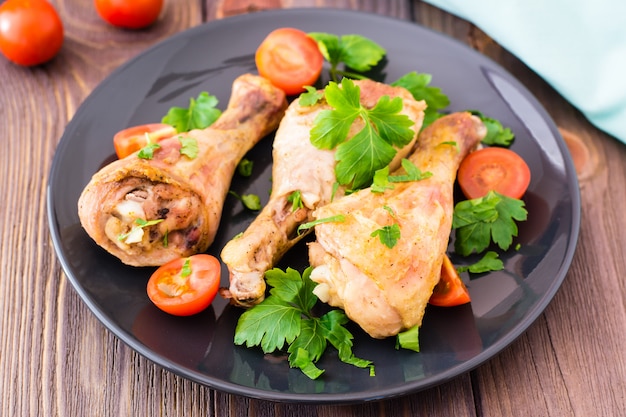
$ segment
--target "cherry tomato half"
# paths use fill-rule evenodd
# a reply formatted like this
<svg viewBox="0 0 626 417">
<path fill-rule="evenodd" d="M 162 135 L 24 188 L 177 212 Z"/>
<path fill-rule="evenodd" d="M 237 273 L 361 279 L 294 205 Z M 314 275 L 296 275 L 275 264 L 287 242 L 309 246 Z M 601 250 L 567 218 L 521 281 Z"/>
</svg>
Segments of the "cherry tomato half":
<svg viewBox="0 0 626 417">
<path fill-rule="evenodd" d="M 130 127 L 116 133 L 113 140 L 115 151 L 119 159 L 121 159 L 145 147 L 148 143 L 148 136 L 151 143 L 155 143 L 162 139 L 170 137 L 176 134 L 176 129 L 170 125 L 162 123 L 154 123 L 152 124 L 147 124 Z"/>
<path fill-rule="evenodd" d="M 444 255 L 444 261 L 442 265 L 440 279 L 438 283 L 435 287 L 433 293 L 429 299 L 429 303 L 436 306 L 449 307 L 465 304 L 471 302 L 469 292 L 449 258 Z"/>
<path fill-rule="evenodd" d="M 490 191 L 494 191 L 512 198 L 521 198 L 528 188 L 531 176 L 530 169 L 524 160 L 515 152 L 506 148 L 488 147 L 473 152 L 466 156 L 460 165 L 457 175 L 459 185 L 465 196 L 469 199 L 484 197 Z"/>
<path fill-rule="evenodd" d="M 103 20 L 112 25 L 119 27 L 130 29 L 139 29 L 147 27 L 156 21 L 160 14 L 163 4 L 163 0 L 94 0 L 96 10 Z"/>
<path fill-rule="evenodd" d="M 270 80 L 276 87 L 280 88 L 288 95 L 294 95 L 305 91 L 304 86 L 313 85 L 320 76 L 324 60 L 316 42 L 303 31 L 293 28 L 280 28 L 273 31 L 262 41 L 257 50 L 255 56 L 256 65 L 260 75 Z"/>
<path fill-rule="evenodd" d="M 22 66 L 32 66 L 42 64 L 50 60 L 58 53 L 62 46 L 64 38 L 64 31 L 62 22 L 55 8 L 48 2 L 44 0 L 8 0 L 0 5 L 0 51 L 11 61 Z"/>
<path fill-rule="evenodd" d="M 176 259 L 158 268 L 149 279 L 147 286 L 147 294 L 151 301 L 160 309 L 170 314 L 178 316 L 187 316 L 196 314 L 206 309 L 213 301 L 219 288 L 221 273 L 221 265 L 218 259 L 213 256 L 205 254 L 197 254 L 189 257 Z"/>
</svg>

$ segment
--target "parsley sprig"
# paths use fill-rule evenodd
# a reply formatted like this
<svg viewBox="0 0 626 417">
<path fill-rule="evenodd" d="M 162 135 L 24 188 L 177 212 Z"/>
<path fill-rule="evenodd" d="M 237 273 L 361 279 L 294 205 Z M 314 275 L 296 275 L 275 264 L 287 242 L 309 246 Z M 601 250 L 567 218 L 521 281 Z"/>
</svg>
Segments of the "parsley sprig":
<svg viewBox="0 0 626 417">
<path fill-rule="evenodd" d="M 450 105 L 450 99 L 443 93 L 441 89 L 430 85 L 432 78 L 431 74 L 419 73 L 414 71 L 404 75 L 390 85 L 403 87 L 407 89 L 416 100 L 424 100 L 427 105 L 424 115 L 422 129 L 424 128 L 443 115 L 440 111 Z"/>
<path fill-rule="evenodd" d="M 240 316 L 235 330 L 234 343 L 248 347 L 260 346 L 264 353 L 270 353 L 287 348 L 289 362 L 291 367 L 298 368 L 311 379 L 317 379 L 325 371 L 315 366 L 330 344 L 335 348 L 341 361 L 362 368 L 369 368 L 372 376 L 374 372 L 374 367 L 371 361 L 356 357 L 352 352 L 353 336 L 343 325 L 349 321 L 343 310 L 331 310 L 320 317 L 315 316 L 311 310 L 318 301 L 313 291 L 316 284 L 309 278 L 312 268 L 308 267 L 301 275 L 298 271 L 289 268 L 284 271 L 276 268 L 266 272 L 265 278 L 270 288 L 270 295 L 263 301 L 245 312 Z"/>
<path fill-rule="evenodd" d="M 523 201 L 505 196 L 491 190 L 485 197 L 462 201 L 456 204 L 454 211 L 452 228 L 456 230 L 455 251 L 464 257 L 474 253 L 481 253 L 489 247 L 493 241 L 501 250 L 508 250 L 518 232 L 516 221 L 523 221 L 527 219 L 527 212 Z"/>
<path fill-rule="evenodd" d="M 377 65 L 386 54 L 386 50 L 381 46 L 375 42 L 361 35 L 351 34 L 339 36 L 333 34 L 317 32 L 312 32 L 307 34 L 318 43 L 318 48 L 324 57 L 330 64 L 330 68 L 329 72 L 331 79 L 336 82 L 340 77 L 344 76 L 356 79 L 366 78 L 362 73 L 367 72 Z M 339 65 L 343 63 L 343 70 Z"/>
<path fill-rule="evenodd" d="M 181 107 L 174 107 L 170 108 L 167 114 L 162 118 L 162 122 L 174 126 L 178 133 L 185 132 L 195 129 L 203 129 L 209 126 L 217 120 L 221 114 L 221 110 L 217 109 L 218 100 L 215 96 L 211 95 L 207 92 L 201 92 L 196 99 L 190 98 L 189 106 L 187 108 Z"/>
<path fill-rule="evenodd" d="M 360 89 L 351 79 L 343 78 L 340 84 L 331 81 L 325 89 L 325 97 L 332 110 L 322 110 L 315 119 L 310 138 L 313 145 L 321 149 L 336 149 L 335 158 L 338 162 L 335 167 L 335 171 L 338 183 L 345 185 L 351 185 L 352 189 L 358 189 L 370 184 L 375 172 L 389 164 L 397 152 L 394 146 L 401 147 L 407 145 L 412 139 L 415 133 L 411 128 L 414 124 L 405 114 L 400 113 L 402 109 L 402 100 L 398 97 L 392 99 L 383 95 L 372 109 L 365 108 L 360 102 Z M 351 126 L 358 117 L 364 121 L 364 127 L 349 140 L 346 140 Z"/>
</svg>

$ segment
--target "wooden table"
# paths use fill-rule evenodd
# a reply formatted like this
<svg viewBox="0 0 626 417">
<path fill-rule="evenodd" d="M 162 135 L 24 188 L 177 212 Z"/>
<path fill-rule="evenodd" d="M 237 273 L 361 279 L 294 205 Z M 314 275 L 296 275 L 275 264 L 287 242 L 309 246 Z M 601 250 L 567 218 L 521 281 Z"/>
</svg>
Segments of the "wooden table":
<svg viewBox="0 0 626 417">
<path fill-rule="evenodd" d="M 104 24 L 95 13 L 91 1 L 54 0 L 65 26 L 65 44 L 54 61 L 36 68 L 21 68 L 0 58 L 0 150 L 0 183 L 3 197 L 0 201 L 0 370 L 0 415 L 13 416 L 368 416 L 626 416 L 626 238 L 626 146 L 593 127 L 584 117 L 527 67 L 474 26 L 419 1 L 288 0 L 224 1 L 166 0 L 165 10 L 157 24 L 145 31 L 123 31 Z M 283 404 L 250 399 L 218 392 L 179 377 L 144 359 L 118 340 L 91 313 L 68 282 L 55 255 L 48 230 L 45 199 L 47 181 L 55 149 L 66 125 L 85 98 L 112 70 L 150 46 L 178 32 L 211 20 L 266 8 L 323 6 L 357 9 L 412 20 L 452 36 L 496 60 L 516 76 L 536 95 L 562 129 L 575 159 L 582 193 L 582 222 L 578 247 L 569 273 L 553 301 L 528 331 L 500 354 L 477 369 L 440 386 L 402 398 L 349 406 L 320 406 Z"/>
</svg>

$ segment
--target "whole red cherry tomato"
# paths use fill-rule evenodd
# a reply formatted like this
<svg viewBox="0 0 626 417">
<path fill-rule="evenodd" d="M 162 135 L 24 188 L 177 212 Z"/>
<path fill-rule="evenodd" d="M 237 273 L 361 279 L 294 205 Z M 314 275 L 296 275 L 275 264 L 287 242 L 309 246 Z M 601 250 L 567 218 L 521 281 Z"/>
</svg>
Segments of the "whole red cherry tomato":
<svg viewBox="0 0 626 417">
<path fill-rule="evenodd" d="M 0 52 L 14 63 L 25 66 L 33 66 L 47 62 L 57 54 L 63 44 L 64 34 L 63 24 L 56 10 L 47 0 L 8 0 L 0 5 Z"/>
<path fill-rule="evenodd" d="M 156 21 L 160 14 L 163 4 L 163 0 L 94 0 L 96 10 L 103 20 L 114 26 L 130 29 L 139 29 L 147 27 Z"/>
<path fill-rule="evenodd" d="M 315 40 L 307 35 L 304 31 L 293 28 L 283 27 L 270 32 L 257 49 L 255 55 L 255 62 L 260 75 L 268 79 L 276 86 L 289 95 L 294 95 L 305 91 L 304 86 L 313 85 L 319 77 L 322 70 L 324 59 Z"/>
</svg>

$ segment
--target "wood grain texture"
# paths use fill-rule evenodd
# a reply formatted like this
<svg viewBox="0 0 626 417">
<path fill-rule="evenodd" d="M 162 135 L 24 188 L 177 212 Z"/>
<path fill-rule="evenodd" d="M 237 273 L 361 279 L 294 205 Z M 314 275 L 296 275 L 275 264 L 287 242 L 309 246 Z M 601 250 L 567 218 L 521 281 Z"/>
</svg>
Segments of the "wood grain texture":
<svg viewBox="0 0 626 417">
<path fill-rule="evenodd" d="M 166 0 L 164 11 L 157 24 L 143 31 L 126 31 L 108 26 L 98 18 L 90 1 L 52 0 L 65 25 L 66 39 L 60 54 L 46 66 L 22 69 L 0 58 L 0 188 L 4 197 L 0 201 L 0 370 L 0 416 L 368 416 L 626 416 L 626 263 L 624 256 L 626 221 L 626 146 L 591 126 L 582 115 L 526 66 L 473 25 L 419 1 L 293 0 Z M 276 7 L 328 7 L 358 9 L 415 21 L 462 41 L 500 63 L 527 86 L 543 104 L 559 126 L 574 135 L 572 140 L 586 155 L 579 168 L 582 210 L 580 239 L 570 272 L 550 305 L 528 331 L 496 357 L 475 370 L 432 389 L 391 400 L 356 405 L 322 406 L 272 403 L 217 392 L 174 375 L 136 354 L 103 327 L 73 290 L 64 275 L 51 245 L 45 202 L 48 175 L 56 147 L 66 124 L 86 97 L 114 69 L 147 48 L 173 34 L 211 19 Z"/>
</svg>

